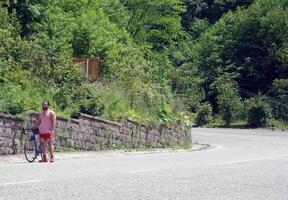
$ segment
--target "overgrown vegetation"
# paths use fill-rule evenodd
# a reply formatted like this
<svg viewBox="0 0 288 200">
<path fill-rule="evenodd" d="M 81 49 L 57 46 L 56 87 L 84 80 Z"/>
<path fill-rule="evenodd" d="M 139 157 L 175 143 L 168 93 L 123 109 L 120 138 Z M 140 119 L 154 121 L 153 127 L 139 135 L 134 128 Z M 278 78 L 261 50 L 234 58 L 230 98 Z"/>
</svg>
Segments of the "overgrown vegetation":
<svg viewBox="0 0 288 200">
<path fill-rule="evenodd" d="M 255 127 L 266 126 L 276 121 L 287 122 L 288 106 L 287 92 L 288 82 L 288 5 L 286 0 L 228 0 L 154 0 L 150 1 L 138 0 L 64 0 L 60 1 L 50 0 L 1 0 L 0 5 L 0 112 L 23 116 L 34 110 L 38 110 L 44 98 L 49 100 L 57 114 L 69 117 L 77 111 L 119 121 L 124 118 L 129 117 L 146 124 L 167 124 L 179 122 L 190 124 L 189 120 L 200 126 L 218 120 L 220 115 L 225 125 L 229 125 L 239 121 L 246 121 L 248 125 Z M 75 56 L 99 56 L 101 60 L 101 78 L 96 84 L 86 80 L 79 66 L 73 64 L 70 59 Z"/>
</svg>

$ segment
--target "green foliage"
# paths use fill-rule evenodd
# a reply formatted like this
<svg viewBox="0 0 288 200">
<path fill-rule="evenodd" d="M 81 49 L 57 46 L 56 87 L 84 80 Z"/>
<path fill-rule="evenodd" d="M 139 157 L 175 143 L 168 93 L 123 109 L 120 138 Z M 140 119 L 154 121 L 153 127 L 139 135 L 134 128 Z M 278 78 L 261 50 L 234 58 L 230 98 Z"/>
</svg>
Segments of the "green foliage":
<svg viewBox="0 0 288 200">
<path fill-rule="evenodd" d="M 16 115 L 24 115 L 29 113 L 29 112 L 37 110 L 41 106 L 41 102 L 46 98 L 50 100 L 48 97 L 51 94 L 49 89 L 45 89 L 46 84 L 42 83 L 39 85 L 33 83 L 39 83 L 37 79 L 33 77 L 27 72 L 19 70 L 15 70 L 5 74 L 5 82 L 0 85 L 1 92 L 0 99 L 0 112 Z"/>
<path fill-rule="evenodd" d="M 110 21 L 116 24 L 119 28 L 123 28 L 127 26 L 128 25 L 129 17 L 129 12 L 125 6 L 121 3 L 121 0 L 104 0 L 97 2 L 100 4 L 97 6 L 101 7 L 104 12 L 106 16 L 108 16 Z"/>
<path fill-rule="evenodd" d="M 288 20 L 284 2 L 280 0 L 274 1 L 264 1 L 258 0 L 246 9 L 239 9 L 235 12 L 228 12 L 214 24 L 208 28 L 195 40 L 194 45 L 190 48 L 191 56 L 181 66 L 182 70 L 190 72 L 191 66 L 197 69 L 197 73 L 191 78 L 191 82 L 198 78 L 202 80 L 201 86 L 207 94 L 206 99 L 210 101 L 215 109 L 217 100 L 217 88 L 214 87 L 216 79 L 226 73 L 231 74 L 235 79 L 239 85 L 240 95 L 245 98 L 260 91 L 266 93 L 270 87 L 274 79 L 279 78 L 287 78 L 287 61 L 286 57 L 287 45 L 287 22 Z"/>
<path fill-rule="evenodd" d="M 9 13 L 11 13 L 15 12 L 17 17 L 20 22 L 21 26 L 21 33 L 20 31 L 21 36 L 27 36 L 32 34 L 35 30 L 33 24 L 38 23 L 45 18 L 45 13 L 44 8 L 48 1 L 44 0 L 35 0 L 31 1 L 23 0 L 5 0 L 2 2 L 2 6 L 8 9 Z M 0 5 L 1 7 L 1 2 Z"/>
<path fill-rule="evenodd" d="M 194 21 L 202 20 L 206 20 L 210 23 L 214 23 L 220 19 L 224 14 L 231 10 L 234 11 L 239 7 L 243 7 L 245 8 L 250 5 L 254 1 L 252 0 L 184 0 L 185 5 L 187 9 L 185 10 L 187 11 L 182 14 L 182 24 L 185 29 L 193 34 L 194 25 Z M 196 25 L 197 27 L 197 22 Z"/>
<path fill-rule="evenodd" d="M 192 22 L 191 23 L 191 27 L 189 31 L 189 32 L 193 39 L 194 38 L 196 39 L 200 37 L 202 33 L 203 33 L 209 28 L 209 24 L 207 20 L 205 19 L 196 19 Z"/>
<path fill-rule="evenodd" d="M 100 116 L 103 112 L 104 108 L 103 104 L 100 103 L 98 99 L 94 98 L 92 99 L 87 99 L 82 101 L 80 105 L 80 110 L 78 110 L 82 113 L 84 113 L 95 116 Z"/>
<path fill-rule="evenodd" d="M 268 125 L 269 120 L 271 117 L 271 108 L 266 97 L 264 96 L 258 95 L 258 96 L 250 98 L 247 102 L 248 108 L 247 112 L 248 117 L 248 121 L 247 121 L 249 126 L 255 128 L 260 127 L 264 127 Z"/>
<path fill-rule="evenodd" d="M 154 49 L 161 50 L 165 46 L 166 46 L 173 40 L 178 38 L 181 33 L 181 17 L 178 15 L 184 11 L 184 6 L 180 0 L 154 0 L 150 1 L 140 0 L 122 0 L 123 4 L 126 6 L 130 13 L 127 29 L 135 40 L 139 43 L 147 42 L 148 44 L 152 45 Z"/>
<path fill-rule="evenodd" d="M 193 54 L 191 47 L 196 44 L 190 39 L 185 38 L 183 41 L 174 44 L 170 46 L 169 51 L 169 55 L 170 59 L 174 66 L 177 66 L 170 75 L 170 78 L 172 82 L 172 89 L 177 97 L 182 99 L 185 103 L 192 111 L 197 109 L 196 108 L 205 97 L 205 91 L 203 87 L 202 88 L 203 80 L 201 76 L 200 77 L 200 72 L 195 65 L 190 62 L 193 58 Z"/>
<path fill-rule="evenodd" d="M 0 8 L 0 76 L 1 74 L 0 79 L 2 79 L 2 76 L 17 65 L 16 60 L 17 59 L 19 59 L 20 49 L 22 42 L 20 37 L 19 36 L 20 31 L 19 24 L 14 14 L 8 15 L 8 13 L 7 9 L 1 9 L 1 6 Z"/>
<path fill-rule="evenodd" d="M 91 39 L 90 37 L 91 37 L 88 31 L 84 29 L 80 30 L 76 29 L 75 31 L 74 29 L 73 36 L 72 46 L 73 50 L 73 55 L 77 57 L 78 56 L 82 56 L 90 54 L 88 53 L 90 48 Z"/>
<path fill-rule="evenodd" d="M 95 91 L 99 97 L 99 101 L 103 104 L 105 108 L 101 116 L 105 118 L 116 120 L 120 120 L 126 117 L 131 118 L 137 121 L 147 124 L 150 122 L 161 120 L 158 116 L 160 109 L 161 102 L 155 99 L 155 97 L 149 95 L 148 91 L 144 88 L 141 90 L 133 92 L 130 92 L 125 89 L 126 87 L 120 84 L 112 83 L 107 83 L 103 85 L 99 85 Z M 154 93 L 151 94 L 154 95 Z"/>
<path fill-rule="evenodd" d="M 173 118 L 173 112 L 172 107 L 168 104 L 164 104 L 159 114 L 160 119 L 162 123 L 167 124 L 171 123 Z"/>
<path fill-rule="evenodd" d="M 273 83 L 273 85 L 270 91 L 271 98 L 270 102 L 271 101 L 270 105 L 272 106 L 273 110 L 273 115 L 278 119 L 283 119 L 288 120 L 288 79 L 276 79 Z"/>
<path fill-rule="evenodd" d="M 197 126 L 202 126 L 206 124 L 211 120 L 212 116 L 212 108 L 210 104 L 209 103 L 205 103 L 203 104 L 199 106 L 198 106 L 196 115 L 195 122 Z"/>
<path fill-rule="evenodd" d="M 288 124 L 287 121 L 283 120 L 278 120 L 273 118 L 273 120 L 272 118 L 269 122 L 269 126 L 273 127 L 272 128 L 272 130 L 277 129 L 282 129 L 280 130 L 284 131 L 288 128 Z"/>
<path fill-rule="evenodd" d="M 58 105 L 61 110 L 66 110 L 64 109 L 68 107 L 68 106 L 72 104 L 72 100 L 70 94 L 68 93 L 69 91 L 69 89 L 65 88 L 59 88 L 58 90 L 53 97 L 53 99 L 57 105 Z"/>
<path fill-rule="evenodd" d="M 243 109 L 243 106 L 241 102 L 241 98 L 239 96 L 237 88 L 237 84 L 232 78 L 229 74 L 224 74 L 217 80 L 216 85 L 218 93 L 217 99 L 218 107 L 221 116 L 224 121 L 225 121 L 226 125 L 230 125 L 230 124 L 234 118 L 235 119 Z"/>
<path fill-rule="evenodd" d="M 287 2 L 282 0 L 271 1 L 267 0 L 185 0 L 64 0 L 60 1 L 42 0 L 4 0 L 0 4 L 0 111 L 18 115 L 24 115 L 32 110 L 38 110 L 43 99 L 48 99 L 56 113 L 68 117 L 75 112 L 82 112 L 114 120 L 119 120 L 128 117 L 143 123 L 189 123 L 193 115 L 187 112 L 196 112 L 196 123 L 203 126 L 211 117 L 212 110 L 222 116 L 227 125 L 235 120 L 243 119 L 246 113 L 242 101 L 259 92 L 269 94 L 269 102 L 272 106 L 275 119 L 285 118 L 287 111 L 287 84 L 288 46 L 287 39 L 288 25 Z M 101 58 L 101 78 L 97 84 L 86 81 L 80 66 L 72 64 L 71 57 L 96 56 Z M 254 108 L 247 106 L 251 117 L 254 111 L 270 118 L 260 100 Z M 201 105 L 203 101 L 210 103 Z"/>
</svg>

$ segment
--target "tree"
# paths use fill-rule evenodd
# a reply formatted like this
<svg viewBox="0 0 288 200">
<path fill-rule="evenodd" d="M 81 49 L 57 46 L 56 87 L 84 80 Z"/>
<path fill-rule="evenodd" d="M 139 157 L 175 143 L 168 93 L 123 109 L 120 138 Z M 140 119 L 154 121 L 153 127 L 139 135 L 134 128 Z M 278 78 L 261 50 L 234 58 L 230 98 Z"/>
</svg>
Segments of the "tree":
<svg viewBox="0 0 288 200">
<path fill-rule="evenodd" d="M 276 79 L 273 83 L 272 87 L 269 93 L 270 99 L 269 98 L 271 107 L 272 105 L 273 113 L 274 117 L 278 119 L 288 120 L 288 79 Z"/>
<path fill-rule="evenodd" d="M 15 46 L 21 47 L 22 41 L 20 37 L 19 36 L 20 31 L 20 27 L 19 23 L 18 23 L 15 15 L 9 15 L 7 9 L 3 8 L 0 7 L 0 76 L 1 74 L 0 78 L 3 82 L 4 73 L 10 70 L 14 67 L 17 67 L 13 65 L 13 64 L 18 57 L 19 59 L 19 54 L 20 48 L 15 48 Z"/>
<path fill-rule="evenodd" d="M 240 116 L 241 110 L 243 110 L 243 106 L 241 102 L 241 98 L 239 96 L 237 85 L 237 84 L 228 73 L 221 76 L 221 77 L 217 79 L 216 84 L 217 89 L 218 93 L 217 99 L 218 107 L 220 114 L 221 115 L 223 120 L 225 121 L 226 125 L 230 125 L 230 124 L 236 117 Z"/>
<path fill-rule="evenodd" d="M 20 35 L 23 37 L 26 36 L 30 36 L 34 31 L 35 33 L 35 29 L 34 27 L 35 23 L 39 23 L 43 20 L 44 20 L 46 14 L 45 10 L 45 6 L 48 4 L 49 0 L 29 0 L 31 1 L 23 0 L 7 0 L 2 3 L 2 6 L 8 8 L 9 13 L 13 13 L 15 10 L 16 14 L 16 15 L 20 22 L 21 26 L 21 31 Z"/>
<path fill-rule="evenodd" d="M 108 16 L 110 21 L 116 24 L 119 28 L 123 28 L 127 27 L 129 19 L 129 12 L 125 6 L 121 3 L 121 0 L 102 0 L 97 3 L 99 8 L 100 6 L 103 10 L 106 16 Z"/>
<path fill-rule="evenodd" d="M 182 34 L 181 19 L 180 15 L 184 10 L 184 6 L 180 0 L 153 0 L 149 1 L 143 0 L 122 0 L 123 5 L 126 6 L 130 13 L 127 29 L 138 44 L 147 43 L 157 50 L 162 50 L 166 46 L 168 46 L 171 41 L 176 39 Z"/>
<path fill-rule="evenodd" d="M 183 65 L 189 66 L 195 66 L 199 71 L 198 76 L 203 79 L 202 86 L 205 90 L 209 100 L 215 109 L 217 91 L 213 86 L 218 77 L 225 73 L 229 73 L 236 76 L 236 80 L 240 88 L 240 93 L 243 97 L 247 97 L 249 93 L 267 92 L 271 86 L 274 79 L 279 78 L 287 78 L 288 74 L 287 69 L 287 43 L 288 21 L 287 14 L 284 1 L 279 0 L 275 1 L 258 0 L 246 9 L 238 9 L 235 13 L 229 12 L 219 19 L 215 24 L 204 31 L 196 41 L 191 49 L 192 55 Z"/>
<path fill-rule="evenodd" d="M 191 28 L 191 24 L 192 24 L 194 20 L 199 19 L 199 15 L 201 11 L 207 9 L 207 3 L 203 0 L 184 0 L 185 5 L 186 7 L 186 11 L 182 13 L 182 18 L 181 20 L 182 24 L 186 31 L 189 31 Z"/>
<path fill-rule="evenodd" d="M 268 101 L 267 97 L 261 95 L 257 95 L 257 96 L 250 98 L 247 102 L 248 107 L 247 111 L 248 119 L 248 125 L 251 127 L 255 128 L 260 127 L 264 127 L 268 125 L 269 120 L 271 117 L 271 108 L 269 104 L 268 105 Z"/>
<path fill-rule="evenodd" d="M 188 24 L 196 18 L 200 19 L 204 19 L 208 20 L 212 24 L 219 20 L 221 17 L 229 11 L 234 11 L 239 7 L 246 8 L 251 4 L 253 3 L 253 0 L 184 0 L 187 9 L 186 10 L 182 17 L 183 19 L 183 24 L 186 28 Z"/>
<path fill-rule="evenodd" d="M 212 112 L 212 108 L 210 104 L 209 103 L 205 103 L 201 105 L 199 105 L 199 107 L 197 109 L 196 117 L 195 122 L 197 126 L 202 126 L 206 124 L 210 121 L 212 117 L 211 118 Z"/>
</svg>

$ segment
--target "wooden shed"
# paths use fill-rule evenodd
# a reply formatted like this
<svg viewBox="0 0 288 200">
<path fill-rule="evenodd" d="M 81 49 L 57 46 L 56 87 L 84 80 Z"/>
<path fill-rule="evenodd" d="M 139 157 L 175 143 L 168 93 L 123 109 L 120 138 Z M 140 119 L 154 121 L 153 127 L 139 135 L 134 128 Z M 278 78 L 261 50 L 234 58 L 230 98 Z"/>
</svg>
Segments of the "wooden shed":
<svg viewBox="0 0 288 200">
<path fill-rule="evenodd" d="M 100 58 L 98 57 L 76 57 L 72 59 L 73 63 L 80 64 L 80 66 L 82 66 L 83 73 L 85 73 L 86 77 L 92 80 L 96 80 L 100 78 Z"/>
</svg>

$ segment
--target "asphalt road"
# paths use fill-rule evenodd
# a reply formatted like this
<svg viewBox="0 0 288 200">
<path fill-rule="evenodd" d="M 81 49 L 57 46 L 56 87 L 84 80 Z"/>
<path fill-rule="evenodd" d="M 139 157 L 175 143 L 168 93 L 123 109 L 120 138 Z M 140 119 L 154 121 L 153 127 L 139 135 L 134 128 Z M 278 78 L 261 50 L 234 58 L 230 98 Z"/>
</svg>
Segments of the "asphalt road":
<svg viewBox="0 0 288 200">
<path fill-rule="evenodd" d="M 0 200 L 29 200 L 50 199 L 56 200 L 81 199 L 118 200 L 122 199 L 129 200 L 143 199 L 176 200 L 191 200 L 195 199 L 228 200 L 240 199 L 247 200 L 288 200 L 288 132 L 282 132 L 224 129 L 192 129 L 193 139 L 203 143 L 213 144 L 211 148 L 205 150 L 169 153 L 137 154 L 128 154 L 120 153 L 111 155 L 98 153 L 76 159 L 59 160 L 54 163 L 36 163 L 30 164 L 22 162 L 0 164 Z"/>
</svg>

